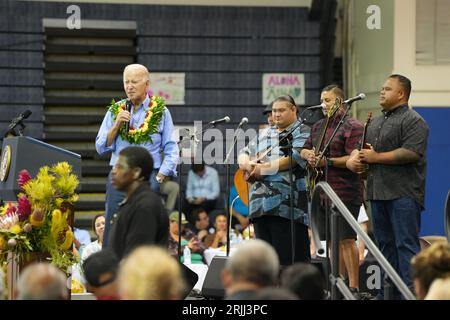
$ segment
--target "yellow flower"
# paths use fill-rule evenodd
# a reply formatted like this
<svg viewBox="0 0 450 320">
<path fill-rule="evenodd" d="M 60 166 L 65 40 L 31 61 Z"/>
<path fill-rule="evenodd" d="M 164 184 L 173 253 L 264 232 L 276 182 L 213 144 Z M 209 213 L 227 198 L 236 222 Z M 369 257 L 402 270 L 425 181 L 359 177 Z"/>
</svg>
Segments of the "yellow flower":
<svg viewBox="0 0 450 320">
<path fill-rule="evenodd" d="M 65 238 L 64 241 L 59 247 L 64 250 L 68 250 L 71 246 L 73 242 L 74 238 L 73 232 L 69 229 L 68 229 L 65 234 Z"/>
<path fill-rule="evenodd" d="M 17 234 L 21 233 L 22 229 L 18 224 L 13 225 L 9 230 L 12 233 Z"/>
<path fill-rule="evenodd" d="M 3 236 L 0 236 L 0 251 L 4 249 L 7 243 Z"/>
<path fill-rule="evenodd" d="M 43 225 L 45 219 L 44 210 L 41 208 L 36 208 L 33 212 L 30 217 L 30 221 L 31 225 L 35 227 L 39 227 Z"/>
<path fill-rule="evenodd" d="M 72 276 L 71 285 L 71 292 L 74 293 L 84 293 L 85 291 L 85 289 L 82 283 L 80 282 Z"/>
<path fill-rule="evenodd" d="M 62 176 L 67 176 L 71 172 L 72 168 L 67 162 L 60 162 L 58 163 L 52 167 L 51 171 L 52 171 L 56 174 Z"/>
</svg>

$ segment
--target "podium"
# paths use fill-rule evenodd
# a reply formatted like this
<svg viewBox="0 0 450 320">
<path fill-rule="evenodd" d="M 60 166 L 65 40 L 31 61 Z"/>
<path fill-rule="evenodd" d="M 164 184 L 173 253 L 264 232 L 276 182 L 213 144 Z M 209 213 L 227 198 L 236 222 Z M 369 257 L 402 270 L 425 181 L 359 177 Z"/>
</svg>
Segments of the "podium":
<svg viewBox="0 0 450 320">
<path fill-rule="evenodd" d="M 43 142 L 30 137 L 19 136 L 17 137 L 4 138 L 3 142 L 0 166 L 0 199 L 7 201 L 17 201 L 17 195 L 20 191 L 17 179 L 19 172 L 24 169 L 28 170 L 31 176 L 35 177 L 41 167 L 46 165 L 51 166 L 59 162 L 65 161 L 72 166 L 72 172 L 79 177 L 81 177 L 81 155 L 69 151 Z"/>
<path fill-rule="evenodd" d="M 23 136 L 4 138 L 1 154 L 0 169 L 0 199 L 7 202 L 13 202 L 17 201 L 17 195 L 20 191 L 17 179 L 20 171 L 26 169 L 33 178 L 36 176 L 40 168 L 46 165 L 50 167 L 60 162 L 68 162 L 72 167 L 72 173 L 80 178 L 81 174 L 81 157 L 80 155 L 29 137 Z M 37 252 L 33 253 L 30 261 L 19 261 L 18 257 L 10 251 L 8 259 L 7 279 L 9 298 L 14 299 L 14 293 L 19 275 L 21 271 L 28 263 L 45 261 L 49 254 Z M 69 225 L 73 227 L 73 209 L 69 220 Z"/>
</svg>

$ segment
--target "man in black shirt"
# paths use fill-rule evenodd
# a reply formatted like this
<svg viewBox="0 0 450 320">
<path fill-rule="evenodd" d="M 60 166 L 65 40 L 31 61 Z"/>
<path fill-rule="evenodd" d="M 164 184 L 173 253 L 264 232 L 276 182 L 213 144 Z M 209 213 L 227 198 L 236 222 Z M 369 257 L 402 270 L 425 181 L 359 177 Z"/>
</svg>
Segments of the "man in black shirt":
<svg viewBox="0 0 450 320">
<path fill-rule="evenodd" d="M 354 150 L 351 157 L 346 164 L 349 169 L 356 172 L 364 172 L 368 165 L 366 198 L 371 201 L 372 217 L 375 238 L 381 251 L 408 287 L 413 288 L 413 284 L 410 273 L 410 260 L 420 251 L 419 237 L 421 213 L 424 206 L 426 163 L 426 151 L 429 128 L 423 118 L 409 107 L 408 103 L 411 90 L 411 81 L 402 75 L 392 75 L 385 81 L 380 94 L 380 102 L 383 114 L 372 121 L 367 130 L 367 141 L 370 145 L 370 149 Z M 384 294 L 381 290 L 380 297 Z"/>
<path fill-rule="evenodd" d="M 123 149 L 119 154 L 119 158 L 112 171 L 112 184 L 117 190 L 125 193 L 126 197 L 119 205 L 119 211 L 113 216 L 112 229 L 110 236 L 110 246 L 120 260 L 122 259 L 134 249 L 139 246 L 149 244 L 158 244 L 167 248 L 168 230 L 168 217 L 160 198 L 151 190 L 148 182 L 153 168 L 153 161 L 152 157 L 147 150 L 141 147 L 134 146 Z"/>
</svg>

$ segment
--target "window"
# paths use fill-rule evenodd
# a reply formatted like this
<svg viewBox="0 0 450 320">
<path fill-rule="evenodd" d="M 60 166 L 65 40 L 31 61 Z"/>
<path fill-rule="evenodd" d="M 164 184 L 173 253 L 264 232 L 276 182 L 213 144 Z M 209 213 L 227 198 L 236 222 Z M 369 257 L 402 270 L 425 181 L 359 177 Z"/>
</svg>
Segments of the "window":
<svg viewBox="0 0 450 320">
<path fill-rule="evenodd" d="M 416 65 L 450 65 L 450 1 L 446 0 L 416 0 Z"/>
</svg>

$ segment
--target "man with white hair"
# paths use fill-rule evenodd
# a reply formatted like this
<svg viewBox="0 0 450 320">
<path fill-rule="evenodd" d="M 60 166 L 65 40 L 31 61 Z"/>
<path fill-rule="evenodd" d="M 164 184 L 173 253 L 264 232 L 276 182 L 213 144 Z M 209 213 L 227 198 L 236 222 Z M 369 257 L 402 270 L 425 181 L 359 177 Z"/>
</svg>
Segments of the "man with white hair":
<svg viewBox="0 0 450 320">
<path fill-rule="evenodd" d="M 275 285 L 279 274 L 279 259 L 273 247 L 265 241 L 257 239 L 258 240 L 250 240 L 243 243 L 238 247 L 236 252 L 227 260 L 224 270 L 222 272 L 222 282 L 226 292 L 226 300 L 244 300 L 251 299 L 259 289 Z"/>
<path fill-rule="evenodd" d="M 17 294 L 16 296 L 18 300 L 68 300 L 68 292 L 69 294 L 67 283 L 68 283 L 66 275 L 54 265 L 47 263 L 35 263 L 26 267 L 19 277 L 17 288 Z"/>
<path fill-rule="evenodd" d="M 167 180 L 171 176 L 176 176 L 176 170 L 179 154 L 177 143 L 173 133 L 174 127 L 170 112 L 164 105 L 164 100 L 160 97 L 150 97 L 147 93 L 150 84 L 148 68 L 139 64 L 126 65 L 123 74 L 123 84 L 128 99 L 120 101 L 110 107 L 104 118 L 96 138 L 96 150 L 100 155 L 112 151 L 110 163 L 111 169 L 116 164 L 120 151 L 130 145 L 144 147 L 151 155 L 154 161 L 154 165 L 150 180 L 150 186 L 154 192 L 159 192 L 159 185 Z M 103 247 L 108 247 L 109 232 L 113 218 L 117 211 L 119 203 L 125 198 L 125 194 L 116 190 L 111 184 L 112 170 L 109 175 L 106 190 L 106 221 Z M 150 133 L 156 124 L 157 133 Z"/>
</svg>

